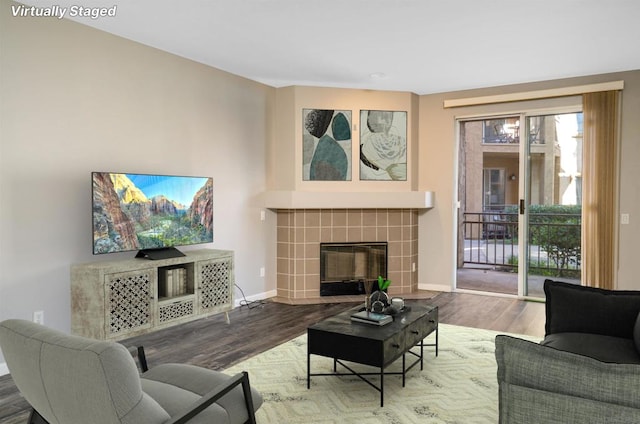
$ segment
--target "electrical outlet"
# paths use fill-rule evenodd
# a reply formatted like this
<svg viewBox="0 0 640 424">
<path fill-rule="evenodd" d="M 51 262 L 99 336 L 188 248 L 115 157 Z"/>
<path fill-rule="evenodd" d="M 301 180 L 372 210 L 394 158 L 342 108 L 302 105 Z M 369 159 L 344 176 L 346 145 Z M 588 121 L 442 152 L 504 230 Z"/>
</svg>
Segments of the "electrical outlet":
<svg viewBox="0 0 640 424">
<path fill-rule="evenodd" d="M 264 277 L 265 275 L 265 269 L 266 268 L 262 267 L 260 269 L 260 277 Z"/>
<path fill-rule="evenodd" d="M 36 311 L 34 312 L 33 313 L 33 322 L 44 325 L 44 311 Z"/>
<path fill-rule="evenodd" d="M 621 215 L 621 222 L 619 222 L 623 225 L 625 225 L 629 224 L 629 215 L 628 213 L 624 213 L 622 214 Z"/>
</svg>

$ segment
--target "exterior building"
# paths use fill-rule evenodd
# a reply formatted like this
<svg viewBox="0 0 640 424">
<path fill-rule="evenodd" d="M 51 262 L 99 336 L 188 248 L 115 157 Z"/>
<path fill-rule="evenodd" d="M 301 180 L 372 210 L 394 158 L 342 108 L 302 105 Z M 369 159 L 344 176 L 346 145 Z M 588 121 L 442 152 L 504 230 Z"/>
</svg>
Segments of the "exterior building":
<svg viewBox="0 0 640 424">
<path fill-rule="evenodd" d="M 461 205 L 466 212 L 504 212 L 507 207 L 517 205 L 519 200 L 520 160 L 520 115 L 498 119 L 476 120 L 463 122 L 460 127 L 461 153 L 461 165 L 465 167 L 461 172 Z M 530 195 L 530 204 L 548 205 L 557 204 L 580 204 L 581 168 L 582 142 L 581 113 L 527 117 L 529 121 L 528 141 L 530 145 L 530 177 L 529 181 Z"/>
</svg>

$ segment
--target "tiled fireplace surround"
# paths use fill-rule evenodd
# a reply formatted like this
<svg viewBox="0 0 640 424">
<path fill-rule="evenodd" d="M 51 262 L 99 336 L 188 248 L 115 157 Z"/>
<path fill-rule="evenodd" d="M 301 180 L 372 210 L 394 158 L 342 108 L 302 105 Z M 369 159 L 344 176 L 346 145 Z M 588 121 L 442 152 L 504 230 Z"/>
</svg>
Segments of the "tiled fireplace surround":
<svg viewBox="0 0 640 424">
<path fill-rule="evenodd" d="M 320 242 L 388 242 L 388 277 L 392 282 L 388 292 L 392 295 L 407 295 L 417 291 L 418 230 L 418 209 L 277 209 L 277 296 L 279 301 L 293 304 L 320 301 Z"/>
</svg>

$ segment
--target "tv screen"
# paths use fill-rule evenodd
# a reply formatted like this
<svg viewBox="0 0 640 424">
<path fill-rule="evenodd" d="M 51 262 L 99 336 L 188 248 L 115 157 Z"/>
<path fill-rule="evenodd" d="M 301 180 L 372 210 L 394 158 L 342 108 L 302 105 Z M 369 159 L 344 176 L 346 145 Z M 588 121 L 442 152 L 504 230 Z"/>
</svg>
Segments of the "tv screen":
<svg viewBox="0 0 640 424">
<path fill-rule="evenodd" d="M 93 254 L 101 254 L 137 250 L 157 249 L 213 242 L 213 178 L 202 177 L 92 172 Z"/>
</svg>

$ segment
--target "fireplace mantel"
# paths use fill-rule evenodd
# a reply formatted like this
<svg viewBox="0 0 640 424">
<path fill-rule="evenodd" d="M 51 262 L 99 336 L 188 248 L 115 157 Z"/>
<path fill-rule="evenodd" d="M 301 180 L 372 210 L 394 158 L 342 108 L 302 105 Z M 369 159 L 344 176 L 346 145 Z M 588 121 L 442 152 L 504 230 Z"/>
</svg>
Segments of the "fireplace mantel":
<svg viewBox="0 0 640 424">
<path fill-rule="evenodd" d="M 293 191 L 267 191 L 262 194 L 265 208 L 272 209 L 334 209 L 338 208 L 347 209 L 376 209 L 380 208 L 399 209 L 429 209 L 434 207 L 435 193 L 430 191 L 390 192 L 327 192 Z"/>
</svg>

